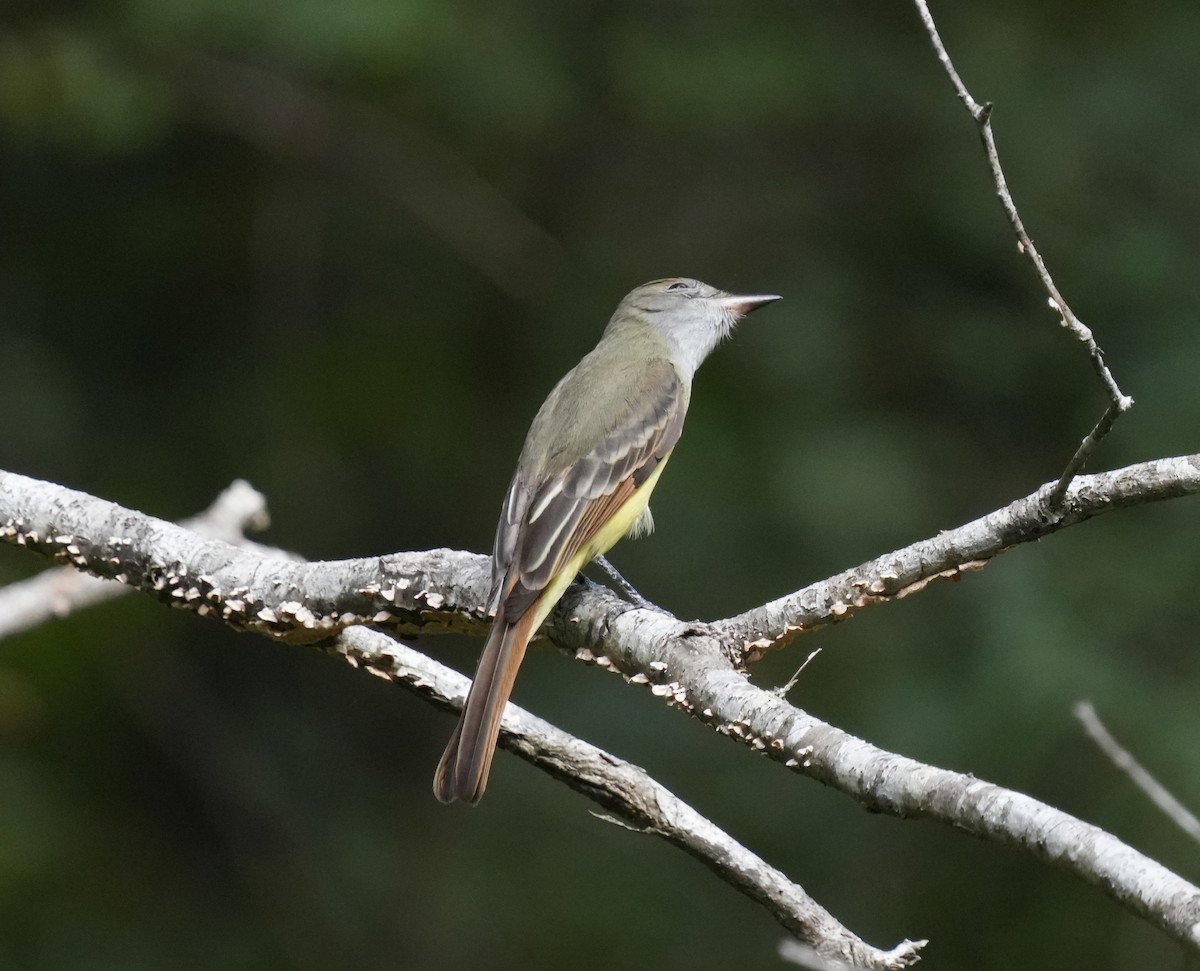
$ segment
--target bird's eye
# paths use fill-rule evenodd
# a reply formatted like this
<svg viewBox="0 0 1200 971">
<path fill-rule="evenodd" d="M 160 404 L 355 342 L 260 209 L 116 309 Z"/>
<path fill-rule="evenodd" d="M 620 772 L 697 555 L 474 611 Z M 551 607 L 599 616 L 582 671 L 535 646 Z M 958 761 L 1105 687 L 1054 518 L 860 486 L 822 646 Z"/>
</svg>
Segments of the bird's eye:
<svg viewBox="0 0 1200 971">
<path fill-rule="evenodd" d="M 674 290 L 685 289 L 689 288 L 689 284 L 682 281 L 678 281 L 671 284 L 667 287 L 667 290 Z"/>
</svg>

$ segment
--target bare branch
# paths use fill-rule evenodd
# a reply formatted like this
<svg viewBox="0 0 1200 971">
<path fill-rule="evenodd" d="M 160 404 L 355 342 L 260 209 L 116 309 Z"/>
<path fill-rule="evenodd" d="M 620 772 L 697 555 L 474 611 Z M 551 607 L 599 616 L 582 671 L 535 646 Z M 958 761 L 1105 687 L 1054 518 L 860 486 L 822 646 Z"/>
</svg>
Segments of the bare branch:
<svg viewBox="0 0 1200 971">
<path fill-rule="evenodd" d="M 370 623 L 407 632 L 480 631 L 484 623 L 489 558 L 451 550 L 404 553 L 328 563 L 299 561 L 282 552 L 253 549 L 203 537 L 191 530 L 61 486 L 0 470 L 0 541 L 22 546 L 57 562 L 132 586 L 171 606 L 222 619 L 228 625 L 299 644 L 325 640 L 353 624 Z"/>
<path fill-rule="evenodd" d="M 848 794 L 873 811 L 935 819 L 984 838 L 1021 846 L 1033 856 L 1073 873 L 1181 941 L 1200 947 L 1200 890 L 1103 831 L 1019 793 L 878 749 L 806 714 L 771 691 L 755 687 L 732 662 L 729 634 L 712 625 L 685 624 L 662 612 L 635 608 L 601 586 L 578 584 L 568 590 L 545 632 L 561 647 L 637 683 L 647 683 L 655 695 L 699 718 L 713 729 Z M 0 537 L 85 568 L 138 570 L 126 578 L 166 602 L 221 617 L 227 623 L 286 639 L 330 642 L 346 617 L 325 612 L 333 603 L 355 606 L 372 621 L 412 630 L 483 629 L 487 558 L 442 550 L 336 563 L 294 564 L 201 539 L 180 528 L 64 488 L 0 472 Z M 1105 509 L 1197 491 L 1200 456 L 1147 463 L 1105 475 L 1080 477 L 1071 487 L 1082 506 L 1068 508 L 1076 522 Z M 390 658 L 381 666 L 335 648 L 346 657 L 390 678 L 394 673 Z M 271 604 L 251 599 L 253 590 L 271 595 Z M 536 761 L 541 744 L 531 741 L 527 756 Z M 1033 538 L 1017 530 L 1011 542 Z M 103 556 L 115 550 L 114 565 Z"/>
<path fill-rule="evenodd" d="M 1062 501 L 1072 478 L 1082 469 L 1118 416 L 1133 406 L 1133 399 L 1120 390 L 1090 329 L 1081 322 L 1060 292 L 1023 223 L 1009 189 L 999 158 L 991 123 L 992 103 L 976 101 L 961 79 L 942 41 L 926 0 L 913 0 L 935 52 L 957 95 L 978 128 L 998 198 L 1017 238 L 1019 250 L 1027 257 L 1047 294 L 1051 308 L 1059 313 L 1061 325 L 1085 346 L 1094 370 L 1101 381 L 1110 400 L 1110 405 L 1091 433 L 1085 437 L 1046 499 L 1052 507 Z"/>
<path fill-rule="evenodd" d="M 452 550 L 431 550 L 332 562 L 300 562 L 203 538 L 191 531 L 54 484 L 0 471 L 0 540 L 25 546 L 55 561 L 126 583 L 178 608 L 219 615 L 227 624 L 295 643 L 312 643 L 332 636 L 345 627 L 366 623 L 402 634 L 455 632 L 478 633 L 485 628 L 490 562 L 487 556 Z M 741 665 L 800 634 L 846 618 L 862 607 L 909 596 L 933 581 L 979 569 L 999 553 L 1114 509 L 1193 494 L 1200 491 L 1200 454 L 1156 460 L 1074 479 L 1061 507 L 1050 516 L 1043 500 L 1050 485 L 970 523 L 913 544 L 739 615 L 703 627 L 722 640 L 729 657 Z"/>
<path fill-rule="evenodd" d="M 1125 749 L 1119 744 L 1102 723 L 1090 701 L 1083 701 L 1074 706 L 1074 714 L 1097 746 L 1117 768 L 1124 772 L 1143 793 L 1184 832 L 1195 840 L 1200 841 L 1200 820 L 1192 813 L 1163 786 Z"/>
<path fill-rule="evenodd" d="M 788 931 L 811 945 L 814 952 L 869 969 L 900 969 L 913 963 L 922 944 L 907 941 L 888 951 L 877 949 L 858 938 L 780 871 L 744 847 L 657 782 L 643 770 L 562 731 L 510 704 L 505 711 L 503 745 L 588 797 L 636 831 L 661 837 L 707 865 L 725 882 L 765 907 Z M 469 680 L 382 633 L 355 626 L 322 644 L 322 649 L 374 674 L 396 682 L 443 707 L 461 707 Z M 49 571 L 21 585 L 21 597 L 10 597 L 10 588 L 0 591 L 0 637 L 54 617 L 53 606 L 62 589 L 64 570 L 90 582 L 69 605 L 84 606 L 130 588 L 65 569 Z M 188 541 L 187 530 L 121 509 L 122 534 L 107 541 L 123 548 L 125 557 L 161 563 L 167 558 L 118 540 L 134 536 L 147 543 L 156 536 L 181 549 L 190 544 L 194 561 L 206 562 L 214 551 L 197 537 Z M 110 522 L 117 506 L 54 486 L 0 473 L 0 495 L 29 504 L 29 486 L 40 487 L 62 511 L 66 499 L 82 520 Z M 244 483 L 235 483 L 214 505 L 209 518 L 201 516 L 190 522 L 235 539 L 229 516 L 234 513 L 238 521 L 260 522 L 265 511 L 260 495 Z M 289 565 L 289 554 L 257 547 L 236 559 L 239 566 L 267 572 Z M 98 546 L 74 531 L 69 535 L 49 528 L 50 540 L 72 557 Z M 161 576 L 171 573 L 186 584 L 199 582 L 198 573 L 178 565 L 159 568 Z M 40 594 L 44 608 L 37 614 L 22 607 Z M 25 532 L 26 544 L 36 547 L 42 540 Z M 272 634 L 269 623 L 258 632 Z M 24 624 L 13 621 L 19 611 Z"/>
<path fill-rule="evenodd" d="M 994 557 L 1020 544 L 1038 540 L 1059 530 L 1115 509 L 1200 493 L 1200 454 L 1154 460 L 1103 473 L 1075 477 L 1054 514 L 1048 515 L 1047 495 L 1055 486 L 1049 482 L 1027 496 L 971 522 L 884 555 L 828 579 L 813 584 L 743 614 L 711 625 L 713 630 L 732 645 L 737 663 L 752 662 L 767 650 L 781 646 L 797 634 L 844 620 L 863 607 L 906 597 L 938 579 L 956 579 L 965 572 L 980 570 Z"/>
<path fill-rule="evenodd" d="M 699 860 L 726 882 L 765 907 L 788 931 L 810 944 L 820 954 L 867 968 L 893 969 L 910 966 L 924 942 L 905 942 L 888 952 L 873 948 L 851 933 L 784 874 L 741 845 L 652 778 L 644 770 L 559 729 L 511 703 L 505 709 L 500 744 L 600 805 L 632 830 L 658 836 Z M 397 682 L 443 707 L 461 707 L 469 684 L 468 679 L 383 634 L 357 626 L 344 632 L 327 650 L 378 675 Z"/>
<path fill-rule="evenodd" d="M 715 731 L 846 794 L 871 811 L 907 818 L 930 818 L 985 839 L 1014 845 L 1102 890 L 1132 912 L 1194 948 L 1200 948 L 1200 889 L 1102 830 L 1032 798 L 971 776 L 939 768 L 875 747 L 788 704 L 776 692 L 753 685 L 727 658 L 727 643 L 703 625 L 685 625 L 655 612 L 630 608 L 608 591 L 570 590 L 562 600 L 566 609 L 554 615 L 552 638 L 561 647 L 605 659 L 605 667 L 622 673 L 652 671 L 652 690 L 672 706 L 683 708 Z"/>
<path fill-rule="evenodd" d="M 96 577 L 69 566 L 44 571 L 29 579 L 0 588 L 0 639 L 35 627 L 51 619 L 65 616 L 74 611 L 132 592 L 131 586 Z M 219 494 L 207 510 L 179 524 L 182 528 L 203 536 L 237 545 L 242 543 L 245 532 L 265 529 L 269 523 L 265 497 L 244 480 L 236 480 Z"/>
</svg>

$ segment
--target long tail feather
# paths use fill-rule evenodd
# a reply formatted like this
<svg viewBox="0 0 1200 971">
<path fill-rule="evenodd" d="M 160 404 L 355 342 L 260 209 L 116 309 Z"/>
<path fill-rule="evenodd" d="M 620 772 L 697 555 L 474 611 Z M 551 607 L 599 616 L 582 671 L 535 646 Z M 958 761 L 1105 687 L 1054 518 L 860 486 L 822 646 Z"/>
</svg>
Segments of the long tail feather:
<svg viewBox="0 0 1200 971">
<path fill-rule="evenodd" d="M 498 738 L 502 716 L 528 643 L 540 618 L 536 610 L 528 610 L 514 625 L 505 621 L 502 607 L 488 635 L 460 720 L 439 763 L 434 780 L 434 794 L 445 804 L 459 798 L 471 804 L 477 804 L 485 789 Z"/>
</svg>

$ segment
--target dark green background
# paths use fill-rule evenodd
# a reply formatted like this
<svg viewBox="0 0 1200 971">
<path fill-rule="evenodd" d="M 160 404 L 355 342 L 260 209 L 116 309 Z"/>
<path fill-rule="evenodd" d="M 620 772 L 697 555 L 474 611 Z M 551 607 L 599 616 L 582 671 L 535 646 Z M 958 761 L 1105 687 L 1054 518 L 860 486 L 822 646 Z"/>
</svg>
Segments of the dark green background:
<svg viewBox="0 0 1200 971">
<path fill-rule="evenodd" d="M 593 343 L 620 295 L 643 280 L 676 273 L 787 298 L 752 318 L 700 373 L 687 432 L 655 499 L 658 534 L 613 555 L 641 591 L 683 616 L 722 617 L 993 509 L 1055 476 L 1105 403 L 1083 353 L 1058 327 L 995 202 L 975 133 L 935 61 L 910 4 L 519 2 L 432 0 L 7 0 L 0 15 L 0 466 L 70 485 L 166 518 L 193 514 L 238 475 L 268 494 L 274 523 L 265 540 L 319 559 L 440 546 L 484 550 L 526 426 L 551 384 Z M 505 755 L 477 812 L 437 805 L 428 785 L 452 718 L 350 668 L 129 598 L 7 642 L 0 649 L 0 967 L 29 969 L 624 968 L 774 967 L 780 929 L 763 913 L 672 848 L 595 821 L 582 799 Z M 1084 697 L 1183 800 L 1200 806 L 1196 504 L 1181 501 L 1112 515 L 1004 556 L 985 571 L 801 640 L 754 671 L 763 684 L 783 682 L 813 646 L 824 648 L 792 696 L 796 703 L 880 746 L 1019 789 L 1108 829 L 1193 880 L 1200 878 L 1196 851 L 1083 740 L 1069 708 Z M 1098 468 L 1200 449 L 1200 70 L 1196 0 L 1146 4 L 989 1 L 934 9 L 969 86 L 997 103 L 994 122 L 1017 202 L 1062 288 L 1139 404 L 1103 446 Z M 711 734 L 641 691 L 542 649 L 530 658 L 515 697 L 536 712 L 637 762 L 796 880 L 872 943 L 931 937 L 925 968 L 1181 968 L 1181 951 L 1097 892 L 1018 853 L 930 824 L 878 817 Z M 473 666 L 478 640 L 424 644 L 461 669 Z M 0 580 L 26 576 L 41 564 L 4 548 Z"/>
</svg>

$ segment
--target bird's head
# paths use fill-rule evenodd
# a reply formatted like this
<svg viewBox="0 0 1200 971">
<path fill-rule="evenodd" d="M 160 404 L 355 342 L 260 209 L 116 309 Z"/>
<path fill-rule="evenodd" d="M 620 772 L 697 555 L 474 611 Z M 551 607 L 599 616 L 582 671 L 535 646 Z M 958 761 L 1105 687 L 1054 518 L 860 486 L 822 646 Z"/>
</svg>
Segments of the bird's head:
<svg viewBox="0 0 1200 971">
<path fill-rule="evenodd" d="M 622 300 L 613 317 L 612 323 L 633 318 L 645 324 L 661 334 L 673 348 L 678 363 L 694 371 L 723 338 L 727 337 L 737 321 L 749 312 L 781 298 L 772 294 L 738 295 L 728 293 L 695 279 L 678 277 L 652 281 L 635 288 Z"/>
</svg>

